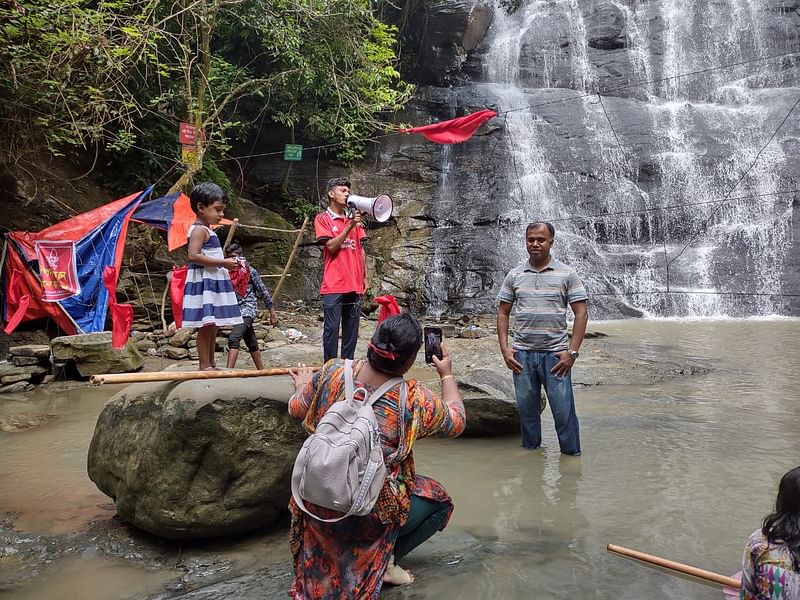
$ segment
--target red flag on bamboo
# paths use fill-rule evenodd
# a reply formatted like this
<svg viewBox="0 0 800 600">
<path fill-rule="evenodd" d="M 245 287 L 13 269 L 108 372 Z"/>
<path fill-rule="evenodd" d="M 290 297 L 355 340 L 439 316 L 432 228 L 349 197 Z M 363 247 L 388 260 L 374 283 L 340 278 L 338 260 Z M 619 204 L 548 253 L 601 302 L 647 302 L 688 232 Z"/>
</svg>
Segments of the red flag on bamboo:
<svg viewBox="0 0 800 600">
<path fill-rule="evenodd" d="M 177 328 L 182 328 L 182 311 L 183 307 L 184 291 L 188 270 L 188 266 L 173 267 L 172 276 L 170 280 L 170 294 L 174 321 Z"/>
<path fill-rule="evenodd" d="M 485 109 L 480 111 L 461 117 L 429 125 L 405 129 L 400 129 L 400 133 L 419 133 L 430 141 L 441 144 L 452 144 L 464 142 L 469 139 L 482 124 L 498 114 L 494 111 Z"/>
<path fill-rule="evenodd" d="M 55 302 L 71 297 L 80 293 L 81 289 L 77 274 L 76 246 L 74 241 L 42 241 L 35 242 L 36 253 L 39 266 L 39 274 L 42 287 L 42 300 L 48 302 Z"/>
<path fill-rule="evenodd" d="M 117 279 L 116 272 L 116 268 L 111 266 L 106 266 L 103 273 L 103 282 L 109 294 L 109 305 L 112 322 L 112 348 L 119 349 L 124 347 L 129 337 L 133 319 L 133 307 L 129 304 L 118 304 L 116 298 L 116 291 L 115 291 Z"/>
<path fill-rule="evenodd" d="M 8 287 L 9 299 L 8 297 L 9 304 L 13 304 L 17 307 L 13 314 L 11 314 L 3 332 L 9 335 L 15 330 L 24 317 L 30 304 L 31 297 L 29 293 L 22 294 L 21 280 L 22 278 L 18 270 L 13 270 Z"/>
</svg>

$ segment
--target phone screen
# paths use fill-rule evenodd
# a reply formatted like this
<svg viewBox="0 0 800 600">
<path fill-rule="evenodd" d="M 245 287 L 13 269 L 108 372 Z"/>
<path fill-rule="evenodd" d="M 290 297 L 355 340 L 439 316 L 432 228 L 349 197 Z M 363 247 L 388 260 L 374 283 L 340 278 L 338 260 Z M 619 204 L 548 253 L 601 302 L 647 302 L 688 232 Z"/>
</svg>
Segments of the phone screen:
<svg viewBox="0 0 800 600">
<path fill-rule="evenodd" d="M 442 329 L 438 327 L 424 327 L 425 362 L 430 365 L 433 361 L 433 356 L 435 356 L 441 360 L 443 357 L 441 346 L 442 338 Z"/>
</svg>

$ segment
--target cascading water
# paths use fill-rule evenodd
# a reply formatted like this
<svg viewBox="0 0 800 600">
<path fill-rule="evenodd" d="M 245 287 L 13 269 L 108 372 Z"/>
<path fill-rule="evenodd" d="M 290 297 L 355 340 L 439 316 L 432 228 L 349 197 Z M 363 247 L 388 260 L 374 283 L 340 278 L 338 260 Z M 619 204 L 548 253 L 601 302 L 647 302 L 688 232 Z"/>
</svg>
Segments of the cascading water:
<svg viewBox="0 0 800 600">
<path fill-rule="evenodd" d="M 482 162 L 494 169 L 489 196 L 474 213 L 497 211 L 491 248 L 459 255 L 457 272 L 480 270 L 470 256 L 492 260 L 489 286 L 473 293 L 468 303 L 454 276 L 426 283 L 448 286 L 428 309 L 490 309 L 504 272 L 525 258 L 522 230 L 526 221 L 552 220 L 557 230 L 555 254 L 576 268 L 593 293 L 594 317 L 646 314 L 664 316 L 735 316 L 779 314 L 785 309 L 780 294 L 791 234 L 792 178 L 780 135 L 758 155 L 800 94 L 795 67 L 777 60 L 750 63 L 688 77 L 684 73 L 776 54 L 776 48 L 764 42 L 773 26 L 768 0 L 720 0 L 711 4 L 679 0 L 636 2 L 629 0 L 550 0 L 525 2 L 511 15 L 498 7 L 484 43 L 481 75 L 465 88 L 497 109 L 502 120 L 500 160 L 495 144 L 477 146 Z M 459 167 L 463 152 L 442 153 L 443 167 L 436 202 L 452 207 Z M 437 251 L 431 271 L 448 269 L 447 255 Z M 467 214 L 462 223 L 479 222 L 480 216 Z M 609 22 L 619 30 L 618 36 L 608 34 Z M 735 187 L 729 202 L 719 202 Z"/>
</svg>

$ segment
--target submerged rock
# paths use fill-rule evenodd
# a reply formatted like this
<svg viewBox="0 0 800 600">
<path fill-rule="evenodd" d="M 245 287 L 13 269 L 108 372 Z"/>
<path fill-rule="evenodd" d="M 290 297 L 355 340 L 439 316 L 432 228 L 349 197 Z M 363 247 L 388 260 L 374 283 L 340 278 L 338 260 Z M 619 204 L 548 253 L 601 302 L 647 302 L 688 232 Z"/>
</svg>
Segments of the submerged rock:
<svg viewBox="0 0 800 600">
<path fill-rule="evenodd" d="M 232 380 L 222 379 L 138 384 L 127 387 L 109 401 L 98 418 L 88 457 L 88 475 L 99 489 L 114 499 L 119 516 L 130 524 L 157 535 L 174 539 L 186 539 L 233 535 L 271 525 L 287 507 L 290 491 L 290 477 L 295 457 L 306 435 L 297 421 L 288 416 L 286 402 L 293 390 L 290 378 L 285 376 Z"/>
<path fill-rule="evenodd" d="M 467 422 L 463 436 L 474 437 L 514 434 L 519 432 L 519 417 L 511 371 L 501 372 L 490 369 L 473 369 L 459 376 L 458 383 L 464 402 Z"/>
</svg>

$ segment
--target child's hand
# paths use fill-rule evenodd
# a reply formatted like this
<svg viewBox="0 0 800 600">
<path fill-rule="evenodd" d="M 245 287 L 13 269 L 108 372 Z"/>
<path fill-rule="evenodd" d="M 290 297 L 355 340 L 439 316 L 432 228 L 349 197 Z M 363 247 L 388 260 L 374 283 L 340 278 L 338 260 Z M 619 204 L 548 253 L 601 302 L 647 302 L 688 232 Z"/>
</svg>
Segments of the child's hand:
<svg viewBox="0 0 800 600">
<path fill-rule="evenodd" d="M 227 258 L 222 260 L 222 266 L 230 270 L 234 270 L 238 269 L 239 261 L 234 258 Z"/>
</svg>

